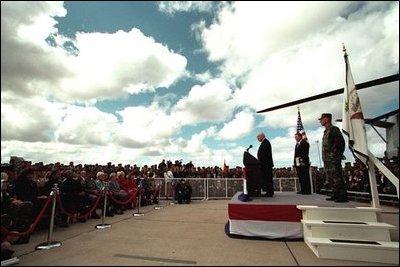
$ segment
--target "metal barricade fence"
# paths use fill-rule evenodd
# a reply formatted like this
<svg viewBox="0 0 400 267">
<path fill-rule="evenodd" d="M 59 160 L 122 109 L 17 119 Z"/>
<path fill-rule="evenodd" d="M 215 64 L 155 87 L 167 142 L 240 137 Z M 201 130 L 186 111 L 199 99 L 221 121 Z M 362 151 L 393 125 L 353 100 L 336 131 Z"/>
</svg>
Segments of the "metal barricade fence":
<svg viewBox="0 0 400 267">
<path fill-rule="evenodd" d="M 160 186 L 160 199 L 164 199 L 175 200 L 175 185 L 182 179 L 183 179 L 189 182 L 192 188 L 192 199 L 196 200 L 219 199 L 228 199 L 234 196 L 239 191 L 243 191 L 243 178 L 166 178 L 153 178 L 153 187 Z M 289 178 L 273 178 L 274 184 L 274 190 L 277 192 L 297 192 L 299 188 L 299 182 L 297 177 L 291 177 Z"/>
</svg>

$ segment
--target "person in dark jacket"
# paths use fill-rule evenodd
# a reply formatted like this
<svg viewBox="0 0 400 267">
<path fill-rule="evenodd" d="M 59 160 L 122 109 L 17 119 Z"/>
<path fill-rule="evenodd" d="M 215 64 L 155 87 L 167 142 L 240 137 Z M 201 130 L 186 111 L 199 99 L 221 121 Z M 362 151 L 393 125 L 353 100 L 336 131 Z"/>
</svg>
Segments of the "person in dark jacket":
<svg viewBox="0 0 400 267">
<path fill-rule="evenodd" d="M 265 197 L 273 197 L 274 193 L 273 178 L 272 169 L 274 165 L 273 161 L 272 152 L 272 148 L 270 143 L 268 139 L 266 138 L 264 133 L 259 133 L 257 136 L 257 140 L 261 143 L 258 150 L 257 157 L 259 161 L 261 169 L 261 186 L 262 190 L 266 192 Z"/>
<path fill-rule="evenodd" d="M 294 165 L 298 176 L 301 190 L 296 193 L 301 194 L 311 194 L 310 172 L 309 171 L 310 166 L 309 157 L 309 147 L 310 147 L 309 143 L 305 140 L 300 132 L 297 132 L 295 135 L 296 143 L 294 157 Z"/>
<path fill-rule="evenodd" d="M 191 200 L 192 187 L 190 186 L 189 182 L 187 182 L 183 179 L 181 179 L 179 183 L 175 186 L 175 197 L 179 204 L 183 204 L 184 203 L 189 204 Z"/>
</svg>

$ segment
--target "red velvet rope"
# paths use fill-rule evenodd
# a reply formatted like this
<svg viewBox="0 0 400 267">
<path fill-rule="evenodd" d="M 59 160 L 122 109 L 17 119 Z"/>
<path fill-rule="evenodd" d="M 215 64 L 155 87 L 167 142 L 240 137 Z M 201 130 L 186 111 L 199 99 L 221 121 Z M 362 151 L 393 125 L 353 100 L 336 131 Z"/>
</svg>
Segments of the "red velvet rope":
<svg viewBox="0 0 400 267">
<path fill-rule="evenodd" d="M 1 233 L 6 235 L 15 236 L 21 237 L 22 236 L 30 235 L 35 229 L 37 225 L 42 217 L 48 206 L 50 202 L 53 198 L 53 195 L 49 195 L 51 196 L 48 196 L 44 205 L 39 213 L 37 217 L 32 224 L 28 227 L 26 231 L 18 233 L 19 232 L 11 231 L 3 226 L 1 226 Z"/>
<path fill-rule="evenodd" d="M 62 203 L 62 202 L 61 198 L 59 194 L 57 194 L 57 202 L 59 205 L 61 212 L 67 215 L 67 216 L 75 219 L 84 218 L 86 219 L 97 207 L 98 204 L 103 195 L 103 191 L 97 198 L 95 203 L 87 213 L 80 215 L 79 216 L 70 212 L 66 210 Z"/>
<path fill-rule="evenodd" d="M 47 196 L 47 198 L 45 203 L 34 222 L 30 225 L 26 231 L 19 233 L 15 231 L 11 231 L 5 227 L 1 225 L 1 233 L 6 235 L 15 236 L 21 237 L 22 236 L 30 235 L 35 229 L 42 217 L 54 195 Z M 68 216 L 77 219 L 82 218 L 86 218 L 95 210 L 99 203 L 103 195 L 103 191 L 97 198 L 95 203 L 91 209 L 87 213 L 78 216 L 72 213 L 67 211 L 63 205 L 59 192 L 56 196 L 56 199 L 59 205 L 61 211 Z M 138 188 L 134 188 L 132 193 L 130 197 L 125 201 L 121 202 L 114 198 L 112 192 L 109 193 L 110 198 L 118 204 L 125 205 L 133 201 L 136 197 L 138 192 Z M 158 193 L 158 188 L 156 192 Z"/>
<path fill-rule="evenodd" d="M 136 196 L 138 192 L 138 189 L 136 188 L 134 188 L 132 194 L 131 192 L 131 196 L 128 199 L 124 201 L 120 201 L 118 200 L 114 197 L 112 192 L 110 190 L 109 194 L 108 194 L 113 201 L 120 205 L 125 205 L 131 202 L 133 202 L 134 199 L 136 199 Z"/>
</svg>

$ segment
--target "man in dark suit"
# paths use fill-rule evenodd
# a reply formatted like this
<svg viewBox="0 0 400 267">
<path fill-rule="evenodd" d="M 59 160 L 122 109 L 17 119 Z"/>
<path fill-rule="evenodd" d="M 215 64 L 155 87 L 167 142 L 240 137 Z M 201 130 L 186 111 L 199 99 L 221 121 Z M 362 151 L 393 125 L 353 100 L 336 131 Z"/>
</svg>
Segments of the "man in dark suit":
<svg viewBox="0 0 400 267">
<path fill-rule="evenodd" d="M 296 143 L 294 157 L 294 165 L 299 179 L 301 190 L 296 193 L 301 194 L 311 194 L 311 189 L 309 169 L 310 165 L 309 158 L 309 148 L 310 146 L 308 142 L 302 138 L 302 134 L 298 131 L 295 135 Z"/>
<path fill-rule="evenodd" d="M 265 196 L 268 197 L 273 197 L 274 194 L 273 179 L 272 169 L 274 165 L 273 163 L 272 152 L 272 148 L 270 143 L 268 139 L 266 138 L 264 133 L 259 133 L 257 136 L 257 140 L 261 143 L 258 150 L 257 157 L 260 163 L 261 171 L 262 189 L 266 192 Z"/>
</svg>

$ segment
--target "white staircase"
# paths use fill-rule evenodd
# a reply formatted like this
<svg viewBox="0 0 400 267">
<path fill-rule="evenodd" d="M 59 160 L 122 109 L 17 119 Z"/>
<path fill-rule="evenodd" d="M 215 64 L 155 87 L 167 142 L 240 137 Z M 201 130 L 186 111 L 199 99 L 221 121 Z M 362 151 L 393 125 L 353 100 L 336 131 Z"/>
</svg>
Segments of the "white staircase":
<svg viewBox="0 0 400 267">
<path fill-rule="evenodd" d="M 353 208 L 337 207 L 324 207 L 300 205 L 296 207 L 302 211 L 303 238 L 306 243 L 318 258 L 339 259 L 394 264 L 399 265 L 399 243 L 391 241 L 390 234 L 390 230 L 396 227 L 379 221 L 377 213 L 381 212 L 381 209 L 368 207 L 357 207 Z"/>
</svg>

